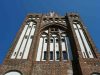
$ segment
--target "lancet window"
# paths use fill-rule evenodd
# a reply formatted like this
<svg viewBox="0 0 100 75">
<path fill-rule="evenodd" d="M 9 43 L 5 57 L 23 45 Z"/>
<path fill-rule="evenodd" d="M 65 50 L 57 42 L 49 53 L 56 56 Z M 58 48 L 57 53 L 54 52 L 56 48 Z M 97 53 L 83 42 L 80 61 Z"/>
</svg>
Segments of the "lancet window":
<svg viewBox="0 0 100 75">
<path fill-rule="evenodd" d="M 40 35 L 39 44 L 38 48 L 37 53 L 36 61 L 48 61 L 46 60 L 51 61 L 63 61 L 72 60 L 72 54 L 70 42 L 67 32 L 59 28 L 55 27 L 52 27 L 48 28 L 49 29 L 43 31 Z"/>
</svg>

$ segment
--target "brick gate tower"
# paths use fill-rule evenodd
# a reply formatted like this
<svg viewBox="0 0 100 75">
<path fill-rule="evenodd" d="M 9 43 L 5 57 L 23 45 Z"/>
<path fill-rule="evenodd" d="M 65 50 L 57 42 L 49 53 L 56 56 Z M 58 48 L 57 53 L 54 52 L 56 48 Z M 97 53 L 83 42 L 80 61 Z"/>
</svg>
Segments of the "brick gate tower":
<svg viewBox="0 0 100 75">
<path fill-rule="evenodd" d="M 19 32 L 18 32 L 14 41 L 2 65 L 0 65 L 0 75 L 100 75 L 100 54 L 98 53 L 96 48 L 87 30 L 87 29 L 77 13 L 69 13 L 64 16 L 61 16 L 54 12 L 51 12 L 47 14 L 28 14 L 25 20 L 20 28 Z"/>
</svg>

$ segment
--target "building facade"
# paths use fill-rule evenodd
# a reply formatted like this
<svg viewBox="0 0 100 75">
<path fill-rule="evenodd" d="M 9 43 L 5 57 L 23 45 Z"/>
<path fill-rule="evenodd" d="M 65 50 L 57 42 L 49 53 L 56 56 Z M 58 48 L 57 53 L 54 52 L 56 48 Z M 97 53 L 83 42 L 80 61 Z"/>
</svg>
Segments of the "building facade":
<svg viewBox="0 0 100 75">
<path fill-rule="evenodd" d="M 0 65 L 0 75 L 100 75 L 100 54 L 98 53 L 96 48 L 87 30 L 87 29 L 77 13 L 68 13 L 64 15 L 66 16 L 61 16 L 54 12 L 51 12 L 47 14 L 28 14 L 19 30 L 13 43 L 2 65 Z"/>
</svg>

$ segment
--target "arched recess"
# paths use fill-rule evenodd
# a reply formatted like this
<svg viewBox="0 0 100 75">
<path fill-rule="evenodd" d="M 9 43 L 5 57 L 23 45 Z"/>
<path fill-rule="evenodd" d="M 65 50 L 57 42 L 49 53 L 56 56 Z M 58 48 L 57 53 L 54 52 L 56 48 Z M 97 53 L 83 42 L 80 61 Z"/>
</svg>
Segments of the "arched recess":
<svg viewBox="0 0 100 75">
<path fill-rule="evenodd" d="M 79 22 L 79 21 L 75 20 L 73 22 L 73 27 L 75 31 L 77 37 L 81 50 L 83 57 L 84 58 L 94 58 L 93 51 L 89 42 L 87 36 L 84 31 L 83 28 L 82 24 Z"/>
<path fill-rule="evenodd" d="M 50 23 L 48 24 L 47 24 L 42 27 L 41 26 L 40 32 L 50 27 L 60 27 L 62 30 L 67 31 L 65 30 L 69 31 L 71 31 L 67 28 L 68 27 L 62 24 L 56 23 Z"/>
<path fill-rule="evenodd" d="M 39 43 L 37 51 L 37 54 L 36 61 L 48 61 L 46 60 L 53 61 L 60 61 L 64 60 L 62 61 L 72 60 L 72 56 L 71 47 L 69 39 L 70 34 L 69 36 L 69 30 L 64 25 L 58 24 L 48 24 L 50 25 L 46 25 L 40 29 L 40 35 L 39 33 L 40 38 L 39 39 Z"/>
<path fill-rule="evenodd" d="M 13 52 L 11 56 L 11 59 L 27 59 L 29 54 L 30 49 L 34 35 L 36 29 L 37 23 L 36 21 L 32 20 L 27 20 L 25 25 L 24 26 L 22 31 L 17 42 Z"/>
<path fill-rule="evenodd" d="M 24 75 L 19 71 L 15 70 L 12 70 L 7 72 L 3 75 Z"/>
</svg>

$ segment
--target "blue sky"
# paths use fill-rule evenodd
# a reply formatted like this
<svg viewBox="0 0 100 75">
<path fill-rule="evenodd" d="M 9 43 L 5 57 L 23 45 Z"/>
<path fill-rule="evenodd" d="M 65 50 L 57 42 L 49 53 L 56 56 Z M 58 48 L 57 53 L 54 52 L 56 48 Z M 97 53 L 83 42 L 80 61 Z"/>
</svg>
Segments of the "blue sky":
<svg viewBox="0 0 100 75">
<path fill-rule="evenodd" d="M 0 0 L 0 63 L 2 63 L 8 51 L 11 46 L 14 39 L 20 27 L 24 20 L 24 19 L 28 13 L 48 13 L 50 11 L 54 11 L 62 15 L 65 15 L 66 12 L 78 12 L 80 15 L 91 36 L 94 41 L 95 44 L 99 51 L 100 53 L 100 39 L 99 41 L 100 35 L 100 14 L 99 16 L 100 12 L 100 0 Z"/>
</svg>

